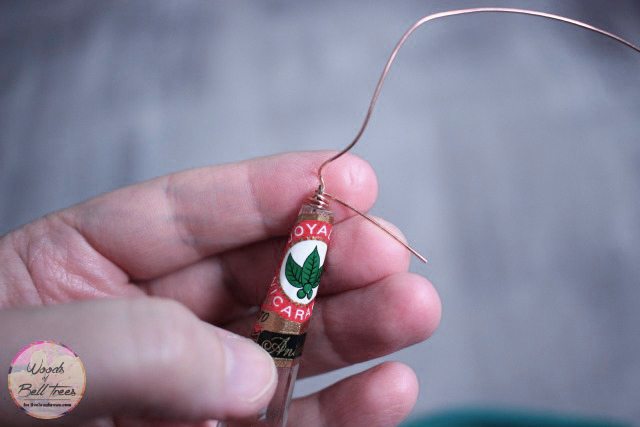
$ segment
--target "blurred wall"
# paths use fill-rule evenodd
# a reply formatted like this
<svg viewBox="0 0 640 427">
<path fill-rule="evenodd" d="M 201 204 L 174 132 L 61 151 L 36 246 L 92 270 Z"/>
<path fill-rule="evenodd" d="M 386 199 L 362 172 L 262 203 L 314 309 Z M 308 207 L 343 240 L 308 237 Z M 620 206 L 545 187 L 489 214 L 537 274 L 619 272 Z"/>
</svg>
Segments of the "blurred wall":
<svg viewBox="0 0 640 427">
<path fill-rule="evenodd" d="M 431 277 L 443 297 L 443 325 L 431 340 L 389 357 L 410 363 L 417 371 L 423 387 L 415 413 L 453 406 L 476 404 L 506 405 L 640 420 L 640 55 L 589 32 L 545 20 L 514 16 L 482 15 L 439 21 L 422 28 L 401 52 L 369 129 L 356 152 L 371 162 L 380 174 L 380 198 L 374 212 L 396 222 L 432 263 L 428 266 L 414 265 L 414 270 Z M 3 1 L 0 10 L 0 234 L 51 211 L 114 188 L 176 170 L 292 150 L 339 148 L 349 142 L 357 129 L 384 61 L 403 30 L 421 15 L 445 9 L 485 5 L 530 7 L 583 19 L 640 43 L 640 4 L 636 1 L 491 1 L 314 2 L 94 1 Z M 308 393 L 362 366 L 300 382 L 296 393 Z"/>
</svg>

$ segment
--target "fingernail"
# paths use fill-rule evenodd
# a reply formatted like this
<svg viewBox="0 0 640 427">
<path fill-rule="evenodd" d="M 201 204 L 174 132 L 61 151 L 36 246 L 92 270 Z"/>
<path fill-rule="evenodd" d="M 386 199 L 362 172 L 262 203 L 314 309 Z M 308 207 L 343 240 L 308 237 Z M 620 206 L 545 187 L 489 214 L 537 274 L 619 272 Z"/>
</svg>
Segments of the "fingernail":
<svg viewBox="0 0 640 427">
<path fill-rule="evenodd" d="M 252 341 L 233 334 L 223 334 L 222 341 L 225 348 L 227 384 L 226 391 L 230 393 L 232 397 L 250 403 L 258 401 L 273 389 L 277 380 L 277 372 L 272 359 L 269 354 Z"/>
</svg>

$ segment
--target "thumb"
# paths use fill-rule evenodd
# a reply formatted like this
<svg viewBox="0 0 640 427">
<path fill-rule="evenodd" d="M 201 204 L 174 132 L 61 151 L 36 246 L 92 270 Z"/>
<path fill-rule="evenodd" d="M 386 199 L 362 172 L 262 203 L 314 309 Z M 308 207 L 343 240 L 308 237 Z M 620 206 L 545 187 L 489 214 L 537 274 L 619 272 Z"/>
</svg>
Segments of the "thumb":
<svg viewBox="0 0 640 427">
<path fill-rule="evenodd" d="M 87 384 L 85 394 L 77 408 L 58 420 L 63 424 L 75 425 L 81 421 L 104 416 L 139 416 L 186 421 L 248 417 L 266 407 L 274 391 L 277 378 L 276 369 L 269 355 L 251 341 L 201 321 L 186 308 L 175 301 L 155 298 L 141 298 L 128 300 L 97 300 L 44 307 L 0 310 L 0 365 L 6 369 L 15 355 L 29 343 L 40 340 L 52 340 L 66 344 L 79 356 L 85 367 Z M 29 425 L 34 421 L 12 402 L 5 385 L 0 407 L 0 419 L 8 420 L 15 425 Z"/>
</svg>

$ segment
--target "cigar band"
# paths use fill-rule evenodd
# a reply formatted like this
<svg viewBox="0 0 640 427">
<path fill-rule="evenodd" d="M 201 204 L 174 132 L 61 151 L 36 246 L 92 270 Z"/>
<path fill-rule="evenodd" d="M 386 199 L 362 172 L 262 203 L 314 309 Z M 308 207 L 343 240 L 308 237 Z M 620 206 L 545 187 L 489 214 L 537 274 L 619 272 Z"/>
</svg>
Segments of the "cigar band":
<svg viewBox="0 0 640 427">
<path fill-rule="evenodd" d="M 296 323 L 304 324 L 310 319 L 318 289 L 332 232 L 332 223 L 318 220 L 301 218 L 294 227 L 288 240 L 280 266 L 269 288 L 267 296 L 262 306 L 262 310 L 275 313 L 285 320 Z"/>
<path fill-rule="evenodd" d="M 293 365 L 301 355 L 303 350 L 304 344 L 306 337 L 306 333 L 300 334 L 288 334 L 263 330 L 258 332 L 253 338 L 264 350 L 268 352 L 273 359 L 277 367 L 289 367 Z"/>
<path fill-rule="evenodd" d="M 252 338 L 266 351 L 270 354 L 278 367 L 289 367 L 295 364 L 302 353 L 308 325 L 314 306 L 331 236 L 332 223 L 307 216 L 300 216 L 291 233 L 278 269 L 269 288 L 253 331 Z"/>
</svg>

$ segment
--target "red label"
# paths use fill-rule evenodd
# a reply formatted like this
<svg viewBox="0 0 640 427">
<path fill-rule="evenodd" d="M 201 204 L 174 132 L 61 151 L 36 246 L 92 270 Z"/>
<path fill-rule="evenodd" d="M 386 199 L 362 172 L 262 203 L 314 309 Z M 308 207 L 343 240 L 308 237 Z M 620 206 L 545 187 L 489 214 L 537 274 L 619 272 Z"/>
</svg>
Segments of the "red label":
<svg viewBox="0 0 640 427">
<path fill-rule="evenodd" d="M 262 310 L 273 312 L 286 320 L 298 323 L 304 323 L 308 321 L 312 313 L 321 275 L 324 268 L 328 245 L 330 241 L 332 229 L 332 224 L 323 221 L 313 220 L 301 220 L 293 228 L 285 249 L 283 257 L 270 286 L 267 296 L 262 306 Z"/>
<path fill-rule="evenodd" d="M 332 224 L 323 221 L 313 220 L 304 220 L 297 223 L 293 228 L 288 243 L 288 248 L 297 241 L 311 238 L 320 239 L 327 244 L 329 243 L 332 229 Z"/>
</svg>

